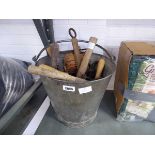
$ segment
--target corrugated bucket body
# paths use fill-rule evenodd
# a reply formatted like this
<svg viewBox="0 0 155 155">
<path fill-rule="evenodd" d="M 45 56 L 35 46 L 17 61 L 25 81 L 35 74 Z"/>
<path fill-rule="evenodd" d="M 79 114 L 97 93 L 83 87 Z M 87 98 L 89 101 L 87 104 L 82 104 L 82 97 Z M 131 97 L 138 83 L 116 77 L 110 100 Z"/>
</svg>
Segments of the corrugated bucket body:
<svg viewBox="0 0 155 155">
<path fill-rule="evenodd" d="M 43 84 L 51 101 L 51 103 L 57 116 L 58 120 L 62 122 L 66 125 L 70 127 L 83 127 L 92 122 L 95 118 L 96 117 L 99 106 L 104 94 L 112 75 L 112 74 L 115 70 L 115 64 L 110 59 L 105 57 L 106 64 L 104 69 L 103 78 L 99 79 L 100 80 L 87 81 L 83 83 L 80 83 L 61 80 L 48 78 L 46 77 L 41 77 L 42 79 Z M 49 60 L 48 61 L 49 57 L 44 57 L 38 61 L 40 65 L 41 64 L 48 64 Z M 90 62 L 93 62 L 97 60 L 102 56 L 98 54 L 93 54 L 91 58 Z M 60 59 L 63 59 L 65 52 L 60 53 Z"/>
</svg>

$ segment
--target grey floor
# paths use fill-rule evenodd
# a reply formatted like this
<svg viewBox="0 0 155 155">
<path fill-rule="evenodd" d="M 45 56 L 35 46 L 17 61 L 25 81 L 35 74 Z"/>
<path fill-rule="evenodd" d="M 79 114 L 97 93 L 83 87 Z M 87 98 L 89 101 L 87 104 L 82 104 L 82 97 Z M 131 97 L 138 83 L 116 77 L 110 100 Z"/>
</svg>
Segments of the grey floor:
<svg viewBox="0 0 155 155">
<path fill-rule="evenodd" d="M 54 112 L 52 106 L 49 108 L 40 125 L 36 132 L 37 135 L 123 135 L 134 134 L 138 135 L 145 134 L 155 134 L 155 123 L 147 122 L 120 122 L 116 121 L 114 106 L 114 96 L 112 91 L 107 91 L 102 101 L 96 118 L 92 124 L 86 127 L 82 128 L 71 128 L 67 127 L 57 120 Z M 4 133 L 5 135 L 10 134 L 22 134 L 22 133 L 31 120 L 34 115 L 40 106 L 43 100 L 45 99 L 46 95 L 44 90 L 41 86 L 37 91 L 34 96 L 26 106 L 10 125 L 7 128 Z"/>
<path fill-rule="evenodd" d="M 98 114 L 94 122 L 90 125 L 86 127 L 82 128 L 71 128 L 64 126 L 61 122 L 57 121 L 55 114 L 51 106 L 50 107 L 47 112 L 36 133 L 37 134 L 43 134 L 62 135 L 122 135 L 127 134 L 125 135 L 132 134 L 155 134 L 155 123 L 147 122 L 129 122 L 120 122 L 116 121 L 114 106 L 114 96 L 112 91 L 107 91 L 102 101 L 99 109 Z"/>
</svg>

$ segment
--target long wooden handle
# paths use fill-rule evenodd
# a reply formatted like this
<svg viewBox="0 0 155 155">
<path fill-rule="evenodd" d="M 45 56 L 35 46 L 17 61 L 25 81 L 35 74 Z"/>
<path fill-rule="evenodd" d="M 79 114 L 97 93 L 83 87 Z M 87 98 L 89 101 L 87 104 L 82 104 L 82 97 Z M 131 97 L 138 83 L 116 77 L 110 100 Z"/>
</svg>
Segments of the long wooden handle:
<svg viewBox="0 0 155 155">
<path fill-rule="evenodd" d="M 77 73 L 77 77 L 82 77 L 85 75 L 90 59 L 93 52 L 93 50 L 95 46 L 95 45 L 97 42 L 97 38 L 93 37 L 90 37 L 89 41 L 89 45 L 82 60 L 81 64 Z"/>
<path fill-rule="evenodd" d="M 57 61 L 59 53 L 59 45 L 57 43 L 54 43 L 50 44 L 49 48 L 47 48 L 47 52 L 51 59 L 51 61 L 52 67 L 57 68 L 58 61 L 57 63 L 58 59 Z"/>
<path fill-rule="evenodd" d="M 52 67 L 45 65 L 40 65 L 39 67 L 31 65 L 28 67 L 28 72 L 32 74 L 33 74 L 49 77 L 55 79 L 59 79 L 64 80 L 78 82 L 84 82 L 85 80 L 75 77 L 63 72 L 59 71 L 56 69 L 55 69 Z"/>
<path fill-rule="evenodd" d="M 95 77 L 95 79 L 99 79 L 100 78 L 105 65 L 105 60 L 102 58 L 101 57 L 98 63 L 97 68 L 97 69 Z"/>
<path fill-rule="evenodd" d="M 77 69 L 79 69 L 81 61 L 80 60 L 80 50 L 78 44 L 78 40 L 76 38 L 72 38 L 71 40 L 74 52 L 75 61 L 77 65 Z"/>
</svg>

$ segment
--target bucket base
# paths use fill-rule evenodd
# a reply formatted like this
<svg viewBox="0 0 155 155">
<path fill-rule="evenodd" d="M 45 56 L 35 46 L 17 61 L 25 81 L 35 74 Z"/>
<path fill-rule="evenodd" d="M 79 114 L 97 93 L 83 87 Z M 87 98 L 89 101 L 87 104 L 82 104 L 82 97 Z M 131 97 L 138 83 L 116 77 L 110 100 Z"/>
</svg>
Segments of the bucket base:
<svg viewBox="0 0 155 155">
<path fill-rule="evenodd" d="M 87 120 L 83 122 L 70 122 L 65 120 L 60 116 L 57 115 L 57 119 L 65 125 L 71 128 L 79 128 L 84 127 L 92 123 L 96 117 L 97 113 L 97 111 L 94 115 Z"/>
</svg>

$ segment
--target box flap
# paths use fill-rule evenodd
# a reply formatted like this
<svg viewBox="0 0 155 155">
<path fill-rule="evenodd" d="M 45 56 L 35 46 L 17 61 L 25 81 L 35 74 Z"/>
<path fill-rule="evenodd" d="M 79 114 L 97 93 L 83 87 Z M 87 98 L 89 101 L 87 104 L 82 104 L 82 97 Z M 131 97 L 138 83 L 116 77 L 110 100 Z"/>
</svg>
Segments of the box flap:
<svg viewBox="0 0 155 155">
<path fill-rule="evenodd" d="M 139 41 L 135 42 L 136 41 L 132 42 L 123 42 L 125 45 L 126 43 L 126 45 L 130 51 L 131 51 L 133 55 L 155 55 L 155 43 L 153 42 L 137 42 Z"/>
<path fill-rule="evenodd" d="M 116 110 L 118 113 L 120 109 L 124 100 L 124 98 L 121 93 L 119 89 L 119 85 L 120 83 L 124 85 L 126 89 L 128 86 L 128 74 L 130 61 L 132 57 L 132 54 L 128 47 L 124 44 L 126 43 L 121 43 L 121 46 L 120 46 L 118 58 L 116 71 L 114 87 L 114 92 L 116 99 Z"/>
</svg>

